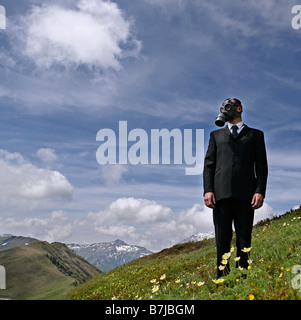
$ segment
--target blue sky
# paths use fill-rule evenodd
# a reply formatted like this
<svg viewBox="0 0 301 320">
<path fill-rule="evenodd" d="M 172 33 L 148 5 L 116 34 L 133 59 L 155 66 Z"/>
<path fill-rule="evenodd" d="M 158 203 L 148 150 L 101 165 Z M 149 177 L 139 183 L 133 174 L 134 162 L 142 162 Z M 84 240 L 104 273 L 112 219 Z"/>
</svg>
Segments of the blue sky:
<svg viewBox="0 0 301 320">
<path fill-rule="evenodd" d="M 223 99 L 236 96 L 243 102 L 243 119 L 249 126 L 264 130 L 269 163 L 268 189 L 264 207 L 255 214 L 257 220 L 273 213 L 280 214 L 300 204 L 301 179 L 300 76 L 301 30 L 292 29 L 292 8 L 299 1 L 242 1 L 238 3 L 221 0 L 212 2 L 193 0 L 127 0 L 113 1 L 95 0 L 9 1 L 1 0 L 0 4 L 6 8 L 6 30 L 0 30 L 0 208 L 0 232 L 32 236 L 49 241 L 76 242 L 102 242 L 120 238 L 127 242 L 144 246 L 151 250 L 158 250 L 172 245 L 194 233 L 212 230 L 212 211 L 204 207 L 202 197 L 202 175 L 185 176 L 185 165 L 99 165 L 96 160 L 96 151 L 100 144 L 96 139 L 97 132 L 104 128 L 111 128 L 118 134 L 118 121 L 127 121 L 129 131 L 139 127 L 149 133 L 153 129 L 204 129 L 206 150 L 210 131 L 217 129 L 214 122 Z"/>
</svg>

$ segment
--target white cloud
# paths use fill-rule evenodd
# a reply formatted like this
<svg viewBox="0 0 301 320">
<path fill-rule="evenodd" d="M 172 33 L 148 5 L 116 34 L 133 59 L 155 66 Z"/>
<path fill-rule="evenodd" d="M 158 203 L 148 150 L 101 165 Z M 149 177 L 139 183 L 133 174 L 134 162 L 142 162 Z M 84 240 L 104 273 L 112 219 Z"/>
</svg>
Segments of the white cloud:
<svg viewBox="0 0 301 320">
<path fill-rule="evenodd" d="M 116 238 L 131 238 L 131 239 L 135 238 L 135 234 L 136 228 L 132 226 L 120 225 L 116 226 L 114 226 L 102 227 L 103 226 L 96 227 L 96 230 L 100 233 L 106 235 L 112 236 Z"/>
<path fill-rule="evenodd" d="M 55 162 L 57 160 L 57 156 L 54 149 L 48 148 L 40 148 L 36 153 L 37 157 L 39 157 L 43 162 L 50 163 Z"/>
<path fill-rule="evenodd" d="M 100 173 L 101 177 L 104 181 L 106 184 L 111 185 L 117 184 L 121 182 L 122 177 L 127 171 L 128 173 L 128 168 L 125 166 L 118 164 L 114 164 L 116 165 L 104 165 L 100 167 Z"/>
<path fill-rule="evenodd" d="M 196 204 L 190 209 L 184 210 L 179 213 L 174 212 L 171 208 L 162 205 L 150 200 L 130 197 L 131 198 L 120 198 L 112 202 L 105 210 L 94 213 L 90 212 L 87 217 L 94 222 L 95 230 L 104 236 L 110 236 L 111 239 L 120 238 L 128 242 L 146 246 L 152 250 L 159 250 L 165 247 L 171 246 L 196 232 L 212 230 L 212 217 L 203 206 Z"/>
<path fill-rule="evenodd" d="M 71 223 L 66 221 L 66 212 L 60 210 L 51 212 L 50 217 L 44 218 L 28 217 L 20 219 L 14 217 L 10 217 L 2 220 L 1 223 L 9 232 L 16 234 L 20 234 L 38 238 L 38 239 L 50 242 L 55 241 L 61 241 L 69 237 L 72 233 L 73 228 L 76 222 Z"/>
<path fill-rule="evenodd" d="M 145 199 L 136 199 L 131 197 L 129 198 L 120 198 L 112 202 L 106 210 L 95 213 L 90 213 L 89 215 L 94 218 L 98 224 L 105 224 L 114 222 L 119 223 L 145 224 L 152 223 L 165 220 L 169 217 L 172 212 L 170 208 L 162 206 L 154 201 L 152 201 Z"/>
<path fill-rule="evenodd" d="M 254 224 L 262 220 L 268 219 L 267 218 L 271 219 L 272 218 L 276 215 L 273 209 L 269 204 L 265 203 L 264 203 L 262 207 L 256 210 L 255 211 L 254 220 Z"/>
<path fill-rule="evenodd" d="M 48 204 L 48 201 L 63 200 L 67 201 L 72 198 L 73 188 L 67 179 L 59 172 L 41 168 L 38 168 L 28 161 L 24 159 L 20 153 L 11 153 L 5 150 L 0 150 L 0 198 L 1 202 L 0 206 L 5 210 L 9 211 L 9 208 L 17 208 L 21 207 L 23 211 L 32 209 L 38 207 L 43 207 Z"/>
<path fill-rule="evenodd" d="M 138 57 L 140 51 L 141 45 L 133 34 L 131 21 L 124 16 L 124 14 L 114 2 L 99 0 L 81 0 L 77 2 L 75 9 L 66 8 L 61 6 L 48 4 L 40 7 L 34 6 L 30 13 L 22 18 L 20 27 L 17 35 L 25 47 L 23 53 L 33 60 L 39 67 L 50 67 L 57 64 L 66 67 L 77 67 L 82 64 L 90 68 L 95 68 L 108 69 L 106 68 L 120 69 L 120 59 L 130 56 Z"/>
<path fill-rule="evenodd" d="M 108 240 L 119 238 L 127 242 L 145 246 L 151 250 L 159 250 L 173 245 L 190 236 L 199 232 L 214 231 L 212 211 L 203 204 L 196 203 L 190 208 L 177 212 L 168 207 L 163 206 L 154 201 L 143 199 L 132 198 L 120 198 L 112 202 L 105 210 L 94 213 L 90 212 L 87 216 L 87 221 L 94 223 L 95 230 L 103 236 L 109 236 Z M 273 209 L 266 202 L 261 209 L 256 210 L 254 223 L 271 216 L 274 214 Z"/>
<path fill-rule="evenodd" d="M 195 203 L 193 207 L 186 210 L 181 211 L 179 215 L 179 222 L 181 223 L 190 224 L 196 227 L 196 229 L 200 232 L 204 231 L 202 232 L 213 230 L 212 214 L 212 210 L 207 207 L 203 204 Z"/>
</svg>

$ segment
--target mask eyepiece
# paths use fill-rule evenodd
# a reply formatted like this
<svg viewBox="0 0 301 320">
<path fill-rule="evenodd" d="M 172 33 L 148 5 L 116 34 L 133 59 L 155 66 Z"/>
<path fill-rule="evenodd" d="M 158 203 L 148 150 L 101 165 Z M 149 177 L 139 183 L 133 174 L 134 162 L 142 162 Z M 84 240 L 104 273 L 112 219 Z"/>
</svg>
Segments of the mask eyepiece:
<svg viewBox="0 0 301 320">
<path fill-rule="evenodd" d="M 228 103 L 228 104 L 225 105 L 224 108 L 226 111 L 231 111 L 232 109 L 232 105 Z"/>
</svg>

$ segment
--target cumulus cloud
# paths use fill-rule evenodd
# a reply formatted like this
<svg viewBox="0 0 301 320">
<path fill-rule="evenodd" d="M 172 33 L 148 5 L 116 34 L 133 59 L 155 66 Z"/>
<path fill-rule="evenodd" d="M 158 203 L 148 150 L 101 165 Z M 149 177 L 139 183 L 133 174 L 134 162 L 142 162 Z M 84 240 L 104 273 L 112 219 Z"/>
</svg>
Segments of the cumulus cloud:
<svg viewBox="0 0 301 320">
<path fill-rule="evenodd" d="M 100 0 L 79 0 L 76 4 L 76 8 L 67 8 L 62 6 L 49 4 L 41 6 L 34 6 L 28 15 L 22 18 L 17 35 L 24 47 L 24 54 L 30 58 L 40 67 L 50 67 L 54 65 L 58 65 L 66 67 L 77 67 L 82 64 L 91 69 L 95 68 L 108 69 L 106 68 L 120 69 L 120 59 L 130 56 L 138 57 L 141 47 L 141 43 L 136 38 L 132 30 L 132 23 L 130 19 L 127 19 L 122 11 L 115 2 Z"/>
<path fill-rule="evenodd" d="M 131 198 L 120 198 L 112 202 L 106 210 L 100 211 L 96 213 L 89 213 L 88 215 L 94 218 L 97 224 L 102 224 L 104 225 L 111 222 L 125 223 L 138 224 L 146 224 L 161 221 L 163 221 L 169 217 L 172 212 L 170 208 L 162 206 L 154 201 L 149 200 L 130 197 Z"/>
<path fill-rule="evenodd" d="M 96 227 L 96 230 L 102 234 L 112 236 L 116 238 L 121 238 L 130 237 L 131 239 L 135 238 L 135 234 L 136 228 L 132 226 L 118 225 L 119 226 L 115 226 L 101 227 L 103 226 Z"/>
<path fill-rule="evenodd" d="M 171 208 L 161 205 L 155 201 L 146 199 L 129 197 L 130 198 L 120 198 L 114 201 L 104 210 L 97 212 L 92 212 L 88 213 L 88 219 L 91 219 L 94 223 L 95 230 L 104 236 L 109 236 L 112 238 L 121 238 L 126 241 L 145 246 L 153 250 L 158 250 L 173 245 L 188 236 L 192 235 L 194 232 L 212 230 L 212 221 L 210 213 L 200 205 L 196 204 L 190 209 L 184 210 L 179 213 L 174 212 Z"/>
<path fill-rule="evenodd" d="M 107 236 L 111 239 L 121 238 L 125 241 L 143 246 L 155 251 L 171 246 L 190 236 L 199 232 L 204 232 L 213 231 L 214 227 L 213 225 L 212 210 L 208 208 L 203 204 L 196 203 L 192 207 L 182 211 L 176 212 L 170 208 L 151 200 L 129 197 L 131 198 L 120 198 L 114 201 L 104 210 L 97 212 L 92 212 L 88 213 L 88 219 L 92 220 L 95 230 L 99 232 L 102 236 Z M 254 223 L 273 215 L 273 210 L 267 203 L 261 209 L 256 211 Z"/>
<path fill-rule="evenodd" d="M 255 224 L 260 221 L 268 218 L 270 219 L 277 215 L 276 214 L 273 209 L 269 204 L 265 203 L 264 202 L 263 206 L 255 211 L 254 220 L 254 224 Z"/>
<path fill-rule="evenodd" d="M 41 160 L 46 163 L 51 163 L 56 161 L 57 160 L 57 156 L 54 149 L 48 148 L 40 148 L 36 153 L 37 157 Z"/>
<path fill-rule="evenodd" d="M 0 192 L 1 206 L 7 210 L 8 208 L 21 206 L 24 210 L 35 207 L 43 206 L 47 200 L 52 201 L 59 200 L 63 200 L 67 201 L 71 199 L 73 194 L 73 188 L 65 176 L 64 176 L 59 172 L 41 168 L 38 168 L 28 161 L 24 159 L 20 153 L 11 153 L 5 150 L 0 150 Z"/>
<path fill-rule="evenodd" d="M 114 164 L 116 165 L 104 165 L 100 167 L 100 174 L 102 179 L 106 184 L 111 185 L 117 184 L 121 182 L 122 177 L 127 171 L 128 173 L 128 168 L 125 166 L 118 164 Z"/>
<path fill-rule="evenodd" d="M 66 212 L 60 210 L 52 211 L 49 217 L 43 218 L 31 217 L 27 217 L 23 219 L 19 219 L 14 217 L 10 217 L 2 220 L 1 223 L 6 229 L 16 234 L 20 233 L 20 234 L 29 236 L 33 237 L 50 242 L 63 240 L 69 237 L 72 233 L 74 223 L 66 221 Z"/>
</svg>

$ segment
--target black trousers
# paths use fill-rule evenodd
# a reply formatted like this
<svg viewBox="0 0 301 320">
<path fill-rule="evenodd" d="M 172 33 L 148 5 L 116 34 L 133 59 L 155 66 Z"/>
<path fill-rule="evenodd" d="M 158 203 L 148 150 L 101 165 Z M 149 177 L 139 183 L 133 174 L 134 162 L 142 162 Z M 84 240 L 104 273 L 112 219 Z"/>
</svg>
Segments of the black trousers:
<svg viewBox="0 0 301 320">
<path fill-rule="evenodd" d="M 213 219 L 214 223 L 217 252 L 217 278 L 229 273 L 230 271 L 229 263 L 226 265 L 224 270 L 219 270 L 218 267 L 222 265 L 222 256 L 230 251 L 232 236 L 232 223 L 233 221 L 236 234 L 237 257 L 241 259 L 236 263 L 236 267 L 248 268 L 248 264 L 247 260 L 250 253 L 245 253 L 241 250 L 246 247 L 247 248 L 251 247 L 251 238 L 254 216 L 254 211 L 249 202 L 233 198 L 218 200 L 213 211 Z"/>
</svg>

